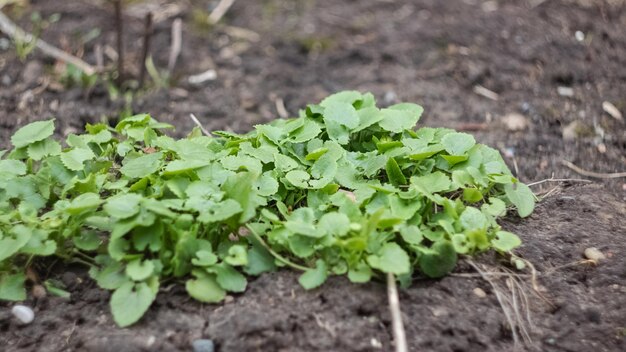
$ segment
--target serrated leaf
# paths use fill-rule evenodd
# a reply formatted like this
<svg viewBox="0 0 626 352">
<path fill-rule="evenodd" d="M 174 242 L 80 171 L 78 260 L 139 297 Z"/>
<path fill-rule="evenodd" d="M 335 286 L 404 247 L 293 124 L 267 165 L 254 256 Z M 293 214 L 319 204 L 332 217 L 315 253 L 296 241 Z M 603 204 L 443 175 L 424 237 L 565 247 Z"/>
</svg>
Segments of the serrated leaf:
<svg viewBox="0 0 626 352">
<path fill-rule="evenodd" d="M 469 230 L 485 229 L 488 224 L 487 220 L 485 216 L 481 211 L 476 208 L 468 206 L 463 212 L 459 218 L 460 222 L 464 229 Z"/>
<path fill-rule="evenodd" d="M 10 231 L 15 237 L 6 236 L 0 240 L 0 262 L 13 255 L 19 251 L 30 239 L 32 235 L 32 231 L 27 227 L 21 224 L 16 226 Z"/>
<path fill-rule="evenodd" d="M 452 132 L 454 133 L 449 133 L 442 137 L 441 142 L 445 149 L 450 155 L 455 156 L 462 156 L 473 147 L 476 143 L 474 137 L 466 133 Z"/>
<path fill-rule="evenodd" d="M 26 277 L 23 273 L 19 273 L 15 274 L 6 274 L 0 275 L 0 300 L 17 301 L 22 301 L 26 299 L 26 292 L 24 288 L 24 284 Z"/>
<path fill-rule="evenodd" d="M 143 197 L 140 195 L 133 193 L 126 194 L 120 194 L 110 198 L 107 200 L 103 207 L 104 211 L 111 216 L 120 219 L 126 219 L 131 217 L 139 213 L 140 209 L 140 203 Z"/>
<path fill-rule="evenodd" d="M 26 146 L 32 143 L 44 140 L 50 136 L 54 133 L 54 119 L 44 121 L 39 121 L 33 122 L 24 126 L 16 131 L 11 138 L 11 142 L 15 148 L 21 148 Z"/>
<path fill-rule="evenodd" d="M 62 148 L 60 144 L 56 140 L 49 138 L 44 139 L 44 140 L 33 143 L 27 146 L 27 151 L 29 158 L 38 161 L 42 159 L 47 156 L 53 156 L 60 155 Z"/>
<path fill-rule="evenodd" d="M 373 267 L 387 273 L 391 273 L 397 275 L 405 274 L 410 272 L 410 263 L 408 254 L 397 244 L 392 242 L 388 242 L 383 245 L 377 255 L 368 256 L 368 263 Z"/>
<path fill-rule="evenodd" d="M 533 193 L 528 186 L 522 183 L 517 183 L 513 184 L 509 184 L 504 186 L 505 193 L 507 197 L 510 201 L 517 209 L 518 215 L 523 218 L 531 214 L 534 209 L 535 203 L 535 199 Z"/>
<path fill-rule="evenodd" d="M 160 152 L 152 153 L 152 154 L 143 155 L 130 160 L 124 163 L 124 165 L 120 168 L 120 172 L 124 175 L 131 178 L 142 178 L 150 175 L 154 173 L 161 168 L 161 161 L 163 154 Z"/>
<path fill-rule="evenodd" d="M 61 160 L 64 166 L 68 169 L 74 171 L 80 171 L 84 169 L 84 162 L 91 159 L 95 158 L 95 155 L 91 149 L 87 148 L 74 148 L 69 151 L 61 153 Z"/>
<path fill-rule="evenodd" d="M 388 131 L 397 133 L 414 128 L 418 121 L 423 111 L 423 108 L 415 104 L 403 103 L 401 104 L 397 104 L 388 108 L 379 110 L 382 115 L 382 120 L 378 123 L 380 127 Z"/>
</svg>

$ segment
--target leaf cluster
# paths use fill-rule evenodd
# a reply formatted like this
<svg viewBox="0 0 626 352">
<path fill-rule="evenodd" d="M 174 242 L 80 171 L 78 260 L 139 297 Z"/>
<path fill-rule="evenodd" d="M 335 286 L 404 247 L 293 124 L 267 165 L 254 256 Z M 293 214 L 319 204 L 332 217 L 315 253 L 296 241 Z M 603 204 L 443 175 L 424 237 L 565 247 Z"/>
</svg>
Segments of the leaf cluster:
<svg viewBox="0 0 626 352">
<path fill-rule="evenodd" d="M 143 315 L 154 300 L 164 279 L 184 280 L 188 294 L 201 302 L 220 302 L 228 292 L 244 292 L 248 277 L 287 266 L 305 271 L 298 280 L 307 290 L 321 285 L 329 275 L 347 275 L 352 282 L 366 282 L 385 273 L 394 273 L 405 286 L 417 272 L 433 278 L 444 276 L 454 268 L 459 254 L 472 254 L 492 249 L 506 253 L 520 244 L 518 236 L 502 230 L 496 221 L 514 207 L 522 218 L 532 213 L 535 196 L 511 174 L 498 151 L 477 143 L 471 135 L 443 128 L 414 128 L 424 110 L 418 105 L 405 103 L 378 109 L 372 94 L 347 91 L 333 95 L 300 111 L 298 118 L 275 120 L 243 135 L 217 131 L 209 138 L 196 129 L 187 138 L 175 140 L 162 132 L 171 127 L 143 114 L 126 118 L 113 128 L 103 124 L 87 125 L 85 134 L 70 134 L 62 144 L 54 138 L 54 120 L 34 122 L 18 130 L 11 139 L 14 149 L 0 152 L 0 300 L 24 300 L 24 268 L 40 257 L 53 256 L 89 264 L 91 277 L 104 289 L 112 290 L 111 307 L 114 319 L 121 326 L 131 325 Z"/>
</svg>

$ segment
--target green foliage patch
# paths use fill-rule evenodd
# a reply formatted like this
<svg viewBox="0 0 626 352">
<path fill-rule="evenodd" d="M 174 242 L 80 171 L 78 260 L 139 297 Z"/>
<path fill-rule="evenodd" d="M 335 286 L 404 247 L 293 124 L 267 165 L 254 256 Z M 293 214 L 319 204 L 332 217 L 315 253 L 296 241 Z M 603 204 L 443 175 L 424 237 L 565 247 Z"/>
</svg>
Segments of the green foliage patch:
<svg viewBox="0 0 626 352">
<path fill-rule="evenodd" d="M 452 271 L 460 254 L 472 254 L 492 249 L 506 253 L 521 244 L 518 236 L 502 230 L 496 221 L 514 207 L 522 218 L 533 212 L 534 194 L 511 174 L 498 151 L 476 142 L 471 135 L 443 128 L 423 128 L 413 130 L 423 111 L 419 105 L 403 103 L 379 110 L 372 94 L 350 91 L 338 93 L 300 111 L 298 118 L 276 120 L 242 135 L 219 131 L 209 138 L 195 128 L 187 138 L 176 140 L 161 132 L 171 127 L 143 114 L 124 119 L 114 128 L 101 124 L 87 125 L 85 134 L 68 136 L 63 146 L 53 138 L 53 120 L 32 123 L 19 129 L 12 138 L 13 150 L 0 152 L 0 300 L 24 300 L 25 268 L 39 257 L 53 256 L 90 265 L 90 275 L 103 289 L 112 290 L 111 309 L 117 325 L 128 326 L 139 320 L 153 302 L 164 279 L 183 280 L 190 296 L 202 302 L 220 302 L 228 292 L 244 292 L 247 284 L 246 275 L 257 275 L 285 266 L 304 271 L 298 282 L 308 290 L 322 285 L 329 275 L 346 275 L 353 282 L 366 282 L 385 273 L 393 273 L 406 286 L 417 271 L 436 279 Z"/>
</svg>

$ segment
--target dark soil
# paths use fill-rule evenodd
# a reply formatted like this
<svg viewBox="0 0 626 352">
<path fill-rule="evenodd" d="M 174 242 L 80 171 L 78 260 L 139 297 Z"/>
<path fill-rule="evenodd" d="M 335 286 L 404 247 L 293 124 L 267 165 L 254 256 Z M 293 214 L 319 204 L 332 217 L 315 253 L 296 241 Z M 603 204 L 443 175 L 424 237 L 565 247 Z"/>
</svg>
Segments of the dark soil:
<svg viewBox="0 0 626 352">
<path fill-rule="evenodd" d="M 587 170 L 610 173 L 626 170 L 626 123 L 603 112 L 602 103 L 608 100 L 626 116 L 626 6 L 624 1 L 555 0 L 551 1 L 398 1 L 267 0 L 237 1 L 226 17 L 227 25 L 255 31 L 259 37 L 238 38 L 230 27 L 218 26 L 208 30 L 199 19 L 214 1 L 179 2 L 183 24 L 183 49 L 169 89 L 147 88 L 130 102 L 132 112 L 150 112 L 155 118 L 175 124 L 178 137 L 189 133 L 194 123 L 187 116 L 193 112 L 208 129 L 248 130 L 253 124 L 277 118 L 277 100 L 283 100 L 289 114 L 337 90 L 348 89 L 372 91 L 384 105 L 401 101 L 422 102 L 427 112 L 420 123 L 471 131 L 478 139 L 507 153 L 507 161 L 523 181 L 530 182 L 552 177 L 582 177 L 561 164 L 566 159 Z M 50 274 L 63 280 L 73 293 L 70 301 L 52 297 L 26 302 L 36 308 L 35 323 L 21 327 L 8 314 L 9 304 L 0 304 L 0 348 L 7 351 L 161 351 L 190 350 L 194 338 L 214 339 L 218 351 L 351 351 L 392 350 L 392 338 L 384 284 L 354 285 L 339 277 L 308 293 L 298 286 L 296 273 L 286 271 L 265 275 L 251 282 L 246 292 L 221 305 L 201 305 L 188 298 L 179 284 L 163 291 L 145 318 L 131 329 L 116 329 L 109 312 L 108 293 L 95 287 L 80 268 L 62 268 L 58 263 Z M 539 273 L 537 294 L 526 276 L 518 278 L 528 299 L 533 324 L 527 324 L 532 341 L 519 349 L 535 351 L 626 351 L 626 185 L 621 177 L 586 185 L 544 183 L 533 188 L 540 194 L 554 189 L 528 220 L 510 219 L 504 225 L 525 240 L 518 254 L 533 263 Z M 454 275 L 438 281 L 417 279 L 411 288 L 401 291 L 400 299 L 411 351 L 513 351 L 513 335 L 492 286 L 464 260 Z M 64 68 L 35 51 L 24 63 L 16 57 L 14 48 L 0 46 L 0 147 L 9 147 L 9 135 L 27 122 L 56 116 L 60 135 L 81 130 L 85 123 L 104 120 L 114 123 L 125 106 L 123 99 L 111 100 L 103 84 L 89 91 L 61 86 L 57 75 Z M 31 28 L 28 15 L 37 9 L 44 17 L 61 12 L 61 21 L 44 30 L 43 38 L 95 63 L 94 44 L 115 47 L 112 10 L 102 1 L 30 1 L 30 7 L 5 9 L 22 27 Z M 137 76 L 143 20 L 127 15 L 127 70 L 132 78 Z M 152 46 L 157 68 L 167 66 L 172 17 L 156 23 Z M 608 257 L 599 265 L 566 265 L 581 260 L 584 249 L 594 246 Z M 217 71 L 217 79 L 199 86 L 189 84 L 186 77 L 212 68 Z M 486 270 L 504 270 L 503 260 L 489 253 L 474 260 Z M 517 132 L 507 128 L 505 116 L 520 113 L 529 126 Z M 101 28 L 101 36 L 81 46 L 80 37 L 94 28 Z M 498 94 L 496 101 L 474 92 L 478 85 Z M 503 277 L 492 277 L 504 296 L 511 296 Z M 573 88 L 573 96 L 559 94 L 558 87 Z M 477 287 L 487 294 L 483 298 L 473 292 Z"/>
</svg>

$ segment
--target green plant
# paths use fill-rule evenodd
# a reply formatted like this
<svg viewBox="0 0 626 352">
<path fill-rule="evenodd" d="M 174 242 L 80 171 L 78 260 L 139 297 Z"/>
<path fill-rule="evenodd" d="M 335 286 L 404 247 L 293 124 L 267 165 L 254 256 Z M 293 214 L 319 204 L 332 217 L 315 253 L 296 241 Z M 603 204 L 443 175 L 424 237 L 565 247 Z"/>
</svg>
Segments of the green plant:
<svg viewBox="0 0 626 352">
<path fill-rule="evenodd" d="M 43 30 L 47 28 L 50 25 L 59 21 L 60 17 L 58 13 L 53 14 L 46 19 L 42 18 L 39 12 L 33 12 L 30 17 L 30 20 L 33 28 L 32 35 L 25 36 L 19 35 L 14 36 L 13 40 L 18 58 L 22 61 L 25 61 L 26 59 L 35 48 L 38 40 Z"/>
<path fill-rule="evenodd" d="M 114 319 L 121 326 L 128 326 L 140 319 L 157 295 L 161 281 L 167 278 L 183 280 L 189 294 L 201 302 L 219 302 L 227 292 L 243 292 L 246 288 L 246 275 L 257 275 L 286 265 L 304 271 L 299 281 L 307 290 L 321 285 L 329 275 L 347 275 L 352 282 L 366 282 L 385 273 L 393 273 L 406 286 L 417 270 L 430 277 L 442 277 L 454 268 L 459 253 L 471 254 L 492 249 L 507 253 L 521 243 L 516 235 L 502 230 L 496 221 L 514 206 L 523 218 L 532 212 L 535 198 L 527 186 L 514 179 L 497 150 L 475 143 L 473 136 L 442 128 L 413 129 L 423 111 L 419 105 L 403 103 L 379 110 L 372 95 L 349 91 L 336 94 L 299 112 L 300 118 L 276 120 L 244 135 L 213 131 L 214 136 L 203 136 L 197 128 L 185 139 L 175 140 L 160 132 L 171 127 L 144 114 L 123 119 L 114 129 L 103 124 L 87 125 L 85 134 L 67 136 L 64 147 L 53 138 L 54 120 L 35 122 L 21 128 L 11 138 L 14 150 L 0 153 L 0 299 L 24 300 L 24 270 L 41 256 L 53 256 L 90 265 L 90 276 L 104 289 L 112 290 L 111 307 Z"/>
</svg>

